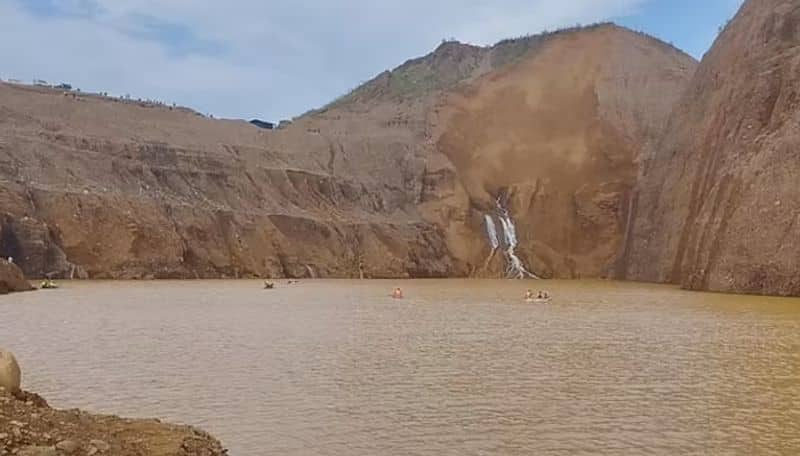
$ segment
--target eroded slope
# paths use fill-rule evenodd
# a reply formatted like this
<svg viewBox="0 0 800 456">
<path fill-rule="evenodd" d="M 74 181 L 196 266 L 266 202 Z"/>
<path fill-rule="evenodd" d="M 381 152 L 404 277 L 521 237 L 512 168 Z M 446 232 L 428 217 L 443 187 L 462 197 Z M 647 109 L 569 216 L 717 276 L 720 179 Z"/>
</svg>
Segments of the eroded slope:
<svg viewBox="0 0 800 456">
<path fill-rule="evenodd" d="M 654 39 L 609 24 L 600 26 L 508 41 L 487 49 L 447 42 L 431 54 L 383 74 L 324 109 L 303 116 L 286 129 L 267 132 L 246 123 L 207 119 L 192 112 L 0 84 L 0 254 L 16 257 L 28 276 L 155 277 L 319 276 L 357 277 L 502 276 L 503 254 L 490 261 L 484 219 L 499 195 L 517 225 L 520 259 L 537 275 L 557 277 L 594 277 L 608 274 L 617 263 L 637 164 L 665 123 L 666 114 L 695 68 L 693 59 Z"/>
<path fill-rule="evenodd" d="M 800 193 L 796 190 L 800 177 L 800 93 L 800 3 L 783 0 L 749 0 L 721 35 L 703 61 L 685 96 L 672 114 L 669 129 L 643 176 L 628 264 L 628 278 L 679 283 L 690 289 L 789 295 L 800 295 Z"/>
</svg>

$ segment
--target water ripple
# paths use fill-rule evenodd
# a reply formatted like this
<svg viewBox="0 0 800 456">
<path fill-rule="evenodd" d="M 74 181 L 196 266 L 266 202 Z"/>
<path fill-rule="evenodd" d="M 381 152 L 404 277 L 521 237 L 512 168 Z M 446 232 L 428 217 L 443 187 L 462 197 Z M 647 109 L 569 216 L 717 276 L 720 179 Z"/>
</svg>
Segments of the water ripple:
<svg viewBox="0 0 800 456">
<path fill-rule="evenodd" d="M 385 297 L 394 282 L 315 281 L 265 292 L 255 282 L 217 282 L 69 283 L 61 290 L 0 297 L 0 344 L 15 351 L 23 364 L 25 386 L 46 396 L 54 405 L 142 417 L 157 417 L 204 427 L 222 439 L 235 455 L 549 455 L 800 454 L 800 301 L 693 294 L 664 287 L 594 282 L 547 283 L 557 300 L 545 308 L 521 304 L 519 298 L 530 283 L 487 281 L 418 281 L 404 284 L 408 300 L 395 302 Z"/>
</svg>

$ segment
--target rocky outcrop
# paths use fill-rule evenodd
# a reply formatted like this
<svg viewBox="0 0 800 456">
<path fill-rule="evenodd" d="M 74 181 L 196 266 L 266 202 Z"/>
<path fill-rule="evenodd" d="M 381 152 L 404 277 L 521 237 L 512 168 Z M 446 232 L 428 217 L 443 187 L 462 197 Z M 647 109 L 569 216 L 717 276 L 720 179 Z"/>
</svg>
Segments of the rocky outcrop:
<svg viewBox="0 0 800 456">
<path fill-rule="evenodd" d="M 66 255 L 61 249 L 45 223 L 28 216 L 16 217 L 7 214 L 0 217 L 0 255 L 6 258 L 14 258 L 21 266 L 22 272 L 29 277 L 74 278 L 86 278 L 86 274 L 83 268 L 68 261 Z"/>
<path fill-rule="evenodd" d="M 0 253 L 16 257 L 29 276 L 115 278 L 286 277 L 402 277 L 502 276 L 502 256 L 487 264 L 489 249 L 482 220 L 500 195 L 519 228 L 518 256 L 537 274 L 550 277 L 593 277 L 607 274 L 615 263 L 625 231 L 629 194 L 636 178 L 636 163 L 663 127 L 670 106 L 695 70 L 693 59 L 654 39 L 610 24 L 506 41 L 485 49 L 448 41 L 431 54 L 384 73 L 336 102 L 271 132 L 243 122 L 212 120 L 188 111 L 138 105 L 88 96 L 65 97 L 57 91 L 0 84 L 0 211 L 3 220 Z"/>
<path fill-rule="evenodd" d="M 794 0 L 748 0 L 725 29 L 703 61 L 686 93 L 672 114 L 668 130 L 651 161 L 645 166 L 636 203 L 637 211 L 627 258 L 627 277 L 631 279 L 679 283 L 688 289 L 800 296 L 800 193 L 797 188 L 800 177 L 800 70 L 800 5 Z"/>
<path fill-rule="evenodd" d="M 9 262 L 4 259 L 0 259 L 0 294 L 5 294 L 12 292 L 28 291 L 32 289 L 30 283 L 26 280 L 24 275 L 20 269 L 14 264 Z"/>
</svg>

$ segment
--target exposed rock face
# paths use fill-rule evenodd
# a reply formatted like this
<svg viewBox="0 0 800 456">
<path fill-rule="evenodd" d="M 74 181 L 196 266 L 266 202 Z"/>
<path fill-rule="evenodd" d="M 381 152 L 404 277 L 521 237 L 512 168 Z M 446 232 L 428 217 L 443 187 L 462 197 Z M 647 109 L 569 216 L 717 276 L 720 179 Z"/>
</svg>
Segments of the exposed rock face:
<svg viewBox="0 0 800 456">
<path fill-rule="evenodd" d="M 502 258 L 486 264 L 489 249 L 482 221 L 496 197 L 502 195 L 519 228 L 519 255 L 537 274 L 556 277 L 592 277 L 605 274 L 615 262 L 624 235 L 628 196 L 636 178 L 636 162 L 661 130 L 670 107 L 695 69 L 693 59 L 651 38 L 611 25 L 507 41 L 489 49 L 447 42 L 431 54 L 383 74 L 324 109 L 310 113 L 273 132 L 241 122 L 209 120 L 187 111 L 109 101 L 88 96 L 68 97 L 47 90 L 0 85 L 0 211 L 5 214 L 0 252 L 20 258 L 28 275 L 134 278 L 283 276 L 358 277 L 362 268 L 367 277 L 430 277 L 502 274 Z"/>
<path fill-rule="evenodd" d="M 9 262 L 4 259 L 0 259 L 0 294 L 5 294 L 11 292 L 27 291 L 32 289 L 31 285 L 25 278 L 21 270 L 14 264 Z"/>
<path fill-rule="evenodd" d="M 672 114 L 669 128 L 654 157 L 645 167 L 628 257 L 628 277 L 633 279 L 679 283 L 691 289 L 800 296 L 800 193 L 797 188 L 800 177 L 800 3 L 786 0 L 749 0 L 728 26 L 705 57 L 687 92 Z"/>
<path fill-rule="evenodd" d="M 337 140 L 296 126 L 272 133 L 242 122 L 210 120 L 189 112 L 112 101 L 91 97 L 65 97 L 50 90 L 0 85 L 0 211 L 4 213 L 0 253 L 17 258 L 31 276 L 88 276 L 96 278 L 151 278 L 281 276 L 356 276 L 360 260 L 372 276 L 444 276 L 454 271 L 453 261 L 436 230 L 415 214 L 414 173 L 421 175 L 424 165 L 409 153 L 415 143 L 412 138 L 391 138 L 371 146 L 369 139 Z"/>
</svg>

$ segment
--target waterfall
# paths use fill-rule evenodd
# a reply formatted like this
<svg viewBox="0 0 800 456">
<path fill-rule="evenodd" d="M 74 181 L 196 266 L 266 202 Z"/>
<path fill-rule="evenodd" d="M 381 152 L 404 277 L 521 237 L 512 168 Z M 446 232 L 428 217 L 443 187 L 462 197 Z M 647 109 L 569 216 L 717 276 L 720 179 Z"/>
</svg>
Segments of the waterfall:
<svg viewBox="0 0 800 456">
<path fill-rule="evenodd" d="M 500 245 L 496 227 L 495 223 L 492 216 L 486 213 L 485 220 L 487 233 L 493 250 L 498 249 Z"/>
<path fill-rule="evenodd" d="M 522 261 L 516 254 L 516 250 L 518 243 L 516 228 L 508 210 L 503 204 L 499 196 L 496 201 L 496 205 L 504 236 L 507 260 L 506 277 L 519 279 L 530 278 L 539 278 L 528 271 Z"/>
<path fill-rule="evenodd" d="M 305 264 L 305 267 L 308 273 L 309 277 L 309 278 L 314 279 L 318 278 L 317 277 L 315 272 L 311 266 L 307 264 Z"/>
</svg>

